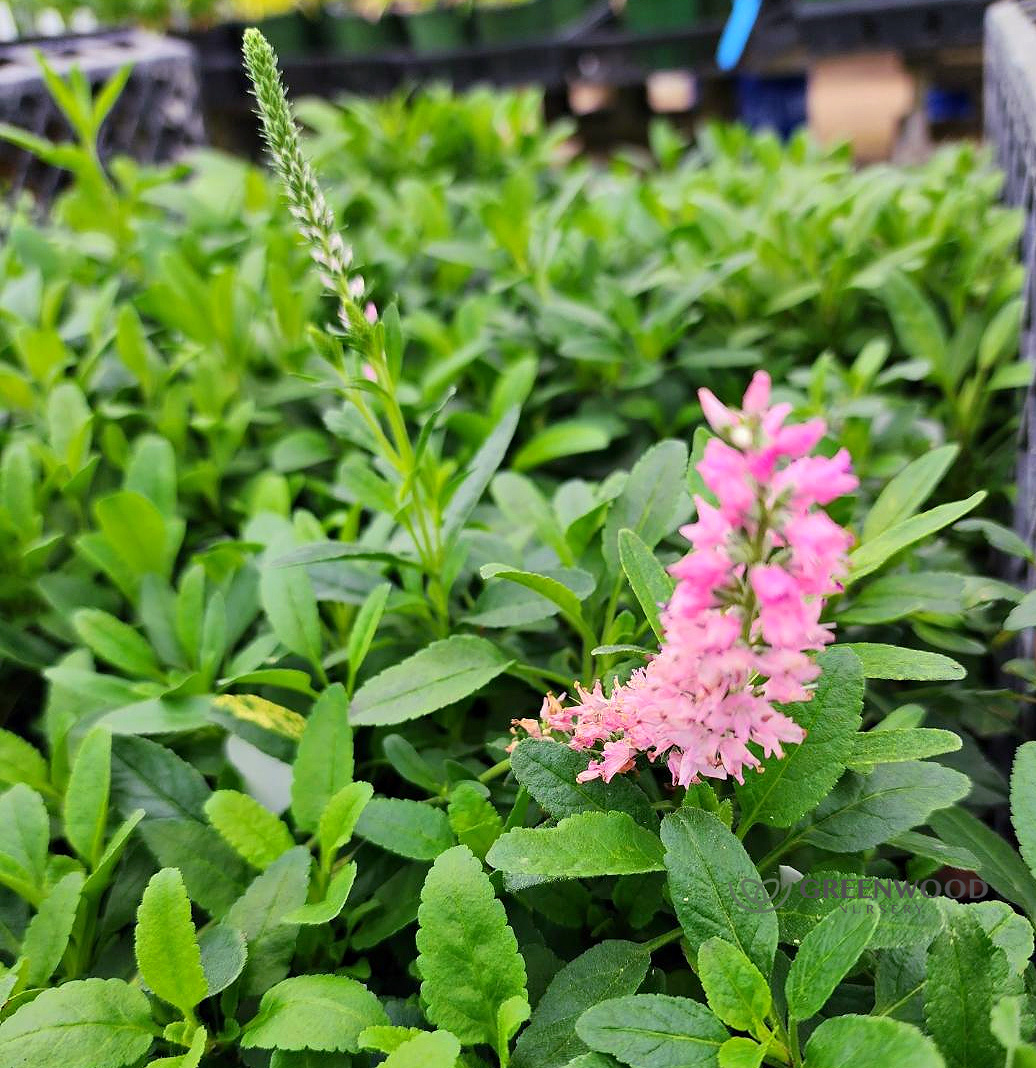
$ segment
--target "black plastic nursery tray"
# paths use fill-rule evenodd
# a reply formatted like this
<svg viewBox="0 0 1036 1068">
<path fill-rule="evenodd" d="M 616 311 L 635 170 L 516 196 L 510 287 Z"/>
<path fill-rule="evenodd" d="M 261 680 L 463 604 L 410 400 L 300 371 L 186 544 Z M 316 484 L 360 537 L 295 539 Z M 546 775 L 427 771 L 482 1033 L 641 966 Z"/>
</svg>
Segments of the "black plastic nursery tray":
<svg viewBox="0 0 1036 1068">
<path fill-rule="evenodd" d="M 73 65 L 78 66 L 95 89 L 127 63 L 134 67 L 127 85 L 101 129 L 99 147 L 102 160 L 122 153 L 145 163 L 167 162 L 178 157 L 186 149 L 204 142 L 205 137 L 195 56 L 191 48 L 181 41 L 133 30 L 69 37 L 60 37 L 0 44 L 0 120 L 51 140 L 66 141 L 73 133 L 45 86 L 36 57 L 40 52 L 58 73 L 64 75 Z M 42 163 L 28 153 L 0 141 L 0 184 L 14 195 L 29 189 L 41 205 L 47 203 L 65 181 L 64 173 Z"/>
<path fill-rule="evenodd" d="M 293 94 L 326 96 L 342 91 L 381 96 L 403 85 L 434 81 L 448 82 L 459 89 L 481 83 L 504 85 L 537 84 L 552 90 L 578 78 L 616 85 L 642 82 L 660 45 L 679 56 L 677 65 L 698 71 L 710 70 L 723 22 L 717 18 L 682 29 L 649 34 L 632 33 L 616 25 L 607 2 L 597 5 L 585 18 L 552 38 L 495 45 L 481 44 L 447 51 L 419 53 L 403 49 L 369 55 L 324 54 L 280 57 L 286 83 Z M 238 50 L 212 49 L 199 53 L 206 99 L 225 104 L 226 94 L 245 88 Z"/>
<path fill-rule="evenodd" d="M 908 54 L 924 53 L 943 48 L 978 45 L 983 39 L 983 18 L 989 0 L 794 0 L 794 16 L 803 45 L 813 54 L 829 54 L 881 49 L 893 49 Z"/>
<path fill-rule="evenodd" d="M 1004 200 L 1026 212 L 1020 252 L 1026 274 L 1025 287 L 1027 308 L 1022 337 L 1022 354 L 1036 366 L 1036 0 L 1021 3 L 1002 0 L 989 8 L 986 20 L 985 70 L 985 130 L 1004 175 Z M 1025 403 L 1020 439 L 1015 510 L 1015 529 L 1030 546 L 1036 545 L 1036 391 L 1030 384 Z M 1033 654 L 1033 631 L 1023 631 L 1024 653 Z M 1036 569 L 1029 568 L 1029 585 L 1036 585 Z"/>
</svg>

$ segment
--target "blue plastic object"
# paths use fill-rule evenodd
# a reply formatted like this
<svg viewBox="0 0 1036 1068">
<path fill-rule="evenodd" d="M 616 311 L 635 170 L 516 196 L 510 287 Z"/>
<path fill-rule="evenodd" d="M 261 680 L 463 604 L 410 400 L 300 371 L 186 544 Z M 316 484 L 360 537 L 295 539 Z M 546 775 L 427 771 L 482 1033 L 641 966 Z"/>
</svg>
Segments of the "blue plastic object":
<svg viewBox="0 0 1036 1068">
<path fill-rule="evenodd" d="M 738 75 L 736 80 L 739 117 L 742 122 L 754 130 L 775 130 L 783 139 L 788 137 L 807 122 L 806 100 L 806 78 L 802 76 L 763 77 L 748 75 Z"/>
<path fill-rule="evenodd" d="M 721 36 L 717 51 L 717 65 L 722 70 L 731 70 L 737 65 L 744 51 L 759 13 L 762 0 L 734 0 L 732 10 Z"/>
</svg>

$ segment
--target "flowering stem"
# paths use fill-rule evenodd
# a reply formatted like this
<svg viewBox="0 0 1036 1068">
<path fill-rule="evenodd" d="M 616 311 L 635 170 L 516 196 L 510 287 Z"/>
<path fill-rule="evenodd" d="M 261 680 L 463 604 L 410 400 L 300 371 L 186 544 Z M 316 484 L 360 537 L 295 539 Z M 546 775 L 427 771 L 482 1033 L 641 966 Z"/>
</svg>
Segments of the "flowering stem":
<svg viewBox="0 0 1036 1068">
<path fill-rule="evenodd" d="M 258 30 L 250 27 L 243 36 L 244 61 L 253 86 L 266 143 L 294 219 L 327 288 L 339 301 L 339 317 L 347 344 L 372 373 L 381 412 L 380 419 L 346 368 L 336 367 L 343 392 L 357 410 L 371 434 L 378 453 L 400 476 L 404 506 L 400 522 L 412 539 L 425 572 L 426 589 L 440 636 L 449 630 L 449 597 L 441 581 L 445 555 L 437 478 L 427 477 L 410 437 L 385 352 L 385 324 L 372 314 L 370 321 L 361 301 L 365 284 L 357 273 L 350 274 L 352 250 L 346 246 L 337 228 L 335 217 L 301 149 L 299 134 L 283 85 L 274 50 Z"/>
</svg>

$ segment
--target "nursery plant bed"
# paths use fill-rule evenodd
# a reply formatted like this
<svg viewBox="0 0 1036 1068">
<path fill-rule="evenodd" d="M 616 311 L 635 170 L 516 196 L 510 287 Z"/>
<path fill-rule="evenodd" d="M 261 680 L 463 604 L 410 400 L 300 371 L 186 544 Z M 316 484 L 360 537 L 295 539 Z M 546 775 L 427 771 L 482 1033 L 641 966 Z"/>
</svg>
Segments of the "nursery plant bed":
<svg viewBox="0 0 1036 1068">
<path fill-rule="evenodd" d="M 99 148 L 102 159 L 124 154 L 144 163 L 166 162 L 176 158 L 185 150 L 205 142 L 196 60 L 192 48 L 183 41 L 134 30 L 23 41 L 0 45 L 0 121 L 20 126 L 35 134 L 62 141 L 71 131 L 47 90 L 35 55 L 39 51 L 60 75 L 77 65 L 95 89 L 126 64 L 134 66 L 128 84 L 102 127 Z M 49 202 L 65 181 L 64 172 L 42 164 L 30 154 L 5 142 L 0 145 L 0 170 L 11 195 L 30 190 L 41 205 Z"/>
</svg>

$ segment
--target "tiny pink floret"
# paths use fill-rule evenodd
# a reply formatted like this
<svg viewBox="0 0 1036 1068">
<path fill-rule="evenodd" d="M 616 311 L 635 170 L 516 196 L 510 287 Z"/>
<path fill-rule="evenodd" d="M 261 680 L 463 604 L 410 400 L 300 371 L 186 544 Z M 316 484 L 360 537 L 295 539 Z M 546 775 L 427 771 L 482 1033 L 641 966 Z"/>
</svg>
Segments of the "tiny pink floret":
<svg viewBox="0 0 1036 1068">
<path fill-rule="evenodd" d="M 666 763 L 675 784 L 687 786 L 706 778 L 744 780 L 745 771 L 761 767 L 759 755 L 783 757 L 783 745 L 801 743 L 805 732 L 779 705 L 810 700 L 819 671 L 813 655 L 834 639 L 830 625 L 819 622 L 826 597 L 841 591 L 852 536 L 818 508 L 857 488 L 848 453 L 843 449 L 832 458 L 809 455 L 827 431 L 822 419 L 785 426 L 789 405 L 770 406 L 770 376 L 757 371 L 738 411 L 725 407 L 706 389 L 698 392 L 704 415 L 719 437 L 709 440 L 698 470 L 717 504 L 696 497 L 697 521 L 680 529 L 693 549 L 669 570 L 678 583 L 662 613 L 663 639 L 659 653 L 606 695 L 599 680 L 589 692 L 578 684 L 572 705 L 548 694 L 538 721 L 520 720 L 515 724 L 532 737 L 562 736 L 571 748 L 594 755 L 579 780 L 605 779 L 633 769 L 638 753 Z"/>
</svg>

